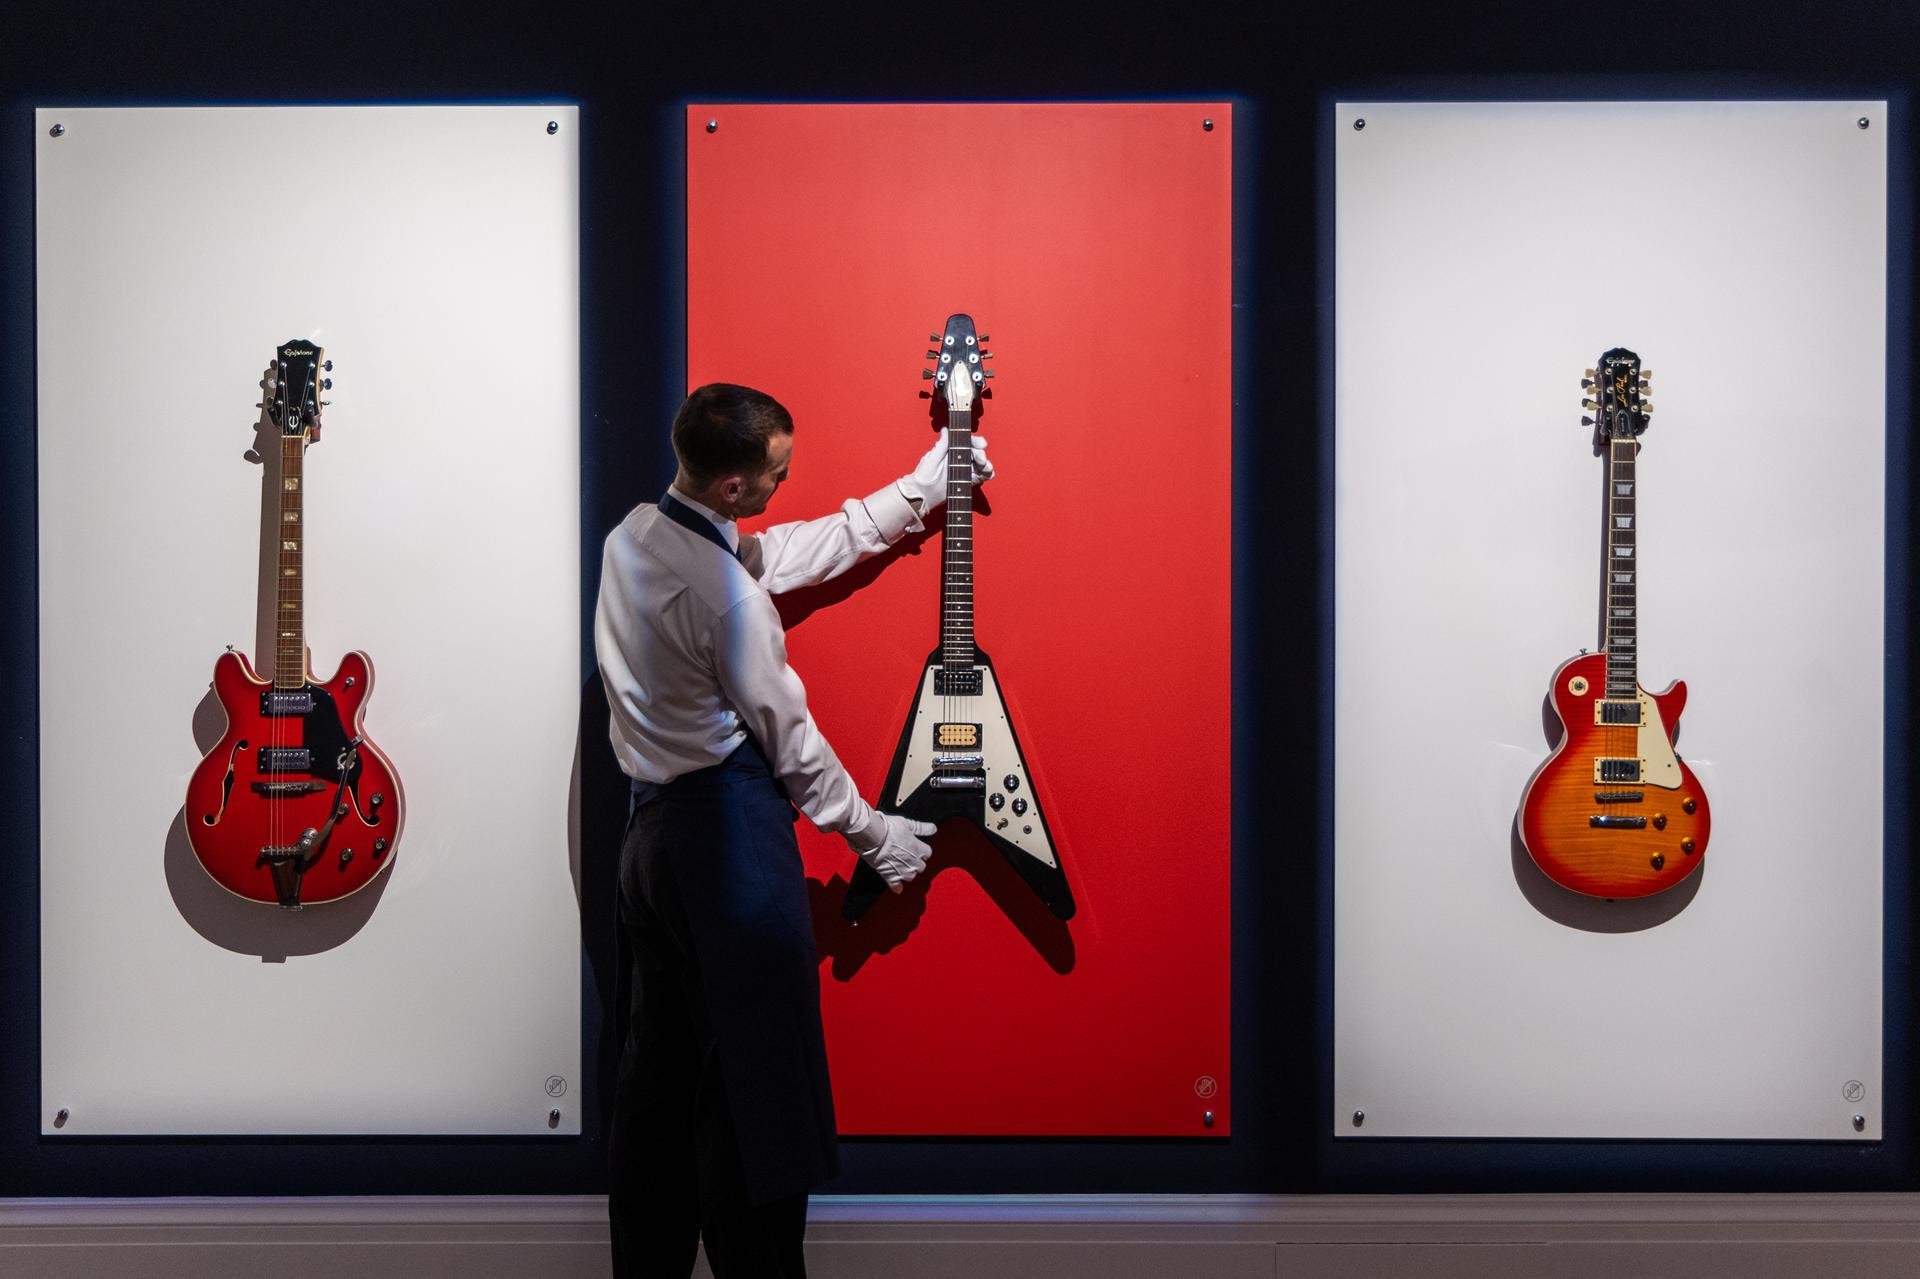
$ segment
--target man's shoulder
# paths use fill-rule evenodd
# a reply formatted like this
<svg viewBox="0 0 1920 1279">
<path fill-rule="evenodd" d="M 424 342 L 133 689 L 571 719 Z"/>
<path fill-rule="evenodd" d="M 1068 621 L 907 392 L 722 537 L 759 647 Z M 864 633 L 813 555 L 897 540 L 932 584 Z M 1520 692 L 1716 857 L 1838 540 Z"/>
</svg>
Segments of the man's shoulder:
<svg viewBox="0 0 1920 1279">
<path fill-rule="evenodd" d="M 661 515 L 656 505 L 645 502 L 632 510 L 607 537 L 610 551 L 618 543 L 635 565 L 661 589 L 677 583 L 688 591 L 715 615 L 724 614 L 754 596 L 765 596 L 765 590 L 734 557 Z"/>
</svg>

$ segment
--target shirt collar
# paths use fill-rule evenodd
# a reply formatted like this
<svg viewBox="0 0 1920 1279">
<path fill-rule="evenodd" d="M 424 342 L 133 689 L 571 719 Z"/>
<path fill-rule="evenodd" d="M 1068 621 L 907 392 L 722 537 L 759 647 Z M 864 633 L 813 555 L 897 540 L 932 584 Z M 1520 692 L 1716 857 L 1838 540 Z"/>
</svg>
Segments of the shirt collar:
<svg viewBox="0 0 1920 1279">
<path fill-rule="evenodd" d="M 670 485 L 668 492 L 683 503 L 706 518 L 715 525 L 730 549 L 737 553 L 740 545 L 740 536 L 735 521 L 724 518 L 707 506 L 691 497 L 674 485 Z"/>
</svg>

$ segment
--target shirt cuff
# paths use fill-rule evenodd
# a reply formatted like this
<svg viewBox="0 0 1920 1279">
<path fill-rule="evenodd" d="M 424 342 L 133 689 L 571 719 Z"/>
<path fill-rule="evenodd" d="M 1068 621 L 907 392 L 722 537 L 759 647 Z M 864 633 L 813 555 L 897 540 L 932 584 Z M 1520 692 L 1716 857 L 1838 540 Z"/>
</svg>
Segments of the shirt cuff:
<svg viewBox="0 0 1920 1279">
<path fill-rule="evenodd" d="M 924 526 L 920 516 L 906 496 L 898 481 L 885 486 L 862 500 L 884 543 L 891 545 L 907 533 L 920 531 Z"/>
</svg>

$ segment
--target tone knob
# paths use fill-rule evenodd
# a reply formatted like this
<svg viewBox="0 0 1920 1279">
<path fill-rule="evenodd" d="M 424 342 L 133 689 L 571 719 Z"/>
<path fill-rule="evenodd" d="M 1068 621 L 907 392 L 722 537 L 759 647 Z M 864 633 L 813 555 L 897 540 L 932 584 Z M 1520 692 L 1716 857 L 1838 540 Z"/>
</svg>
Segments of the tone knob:
<svg viewBox="0 0 1920 1279">
<path fill-rule="evenodd" d="M 1015 798 L 1012 804 L 1012 808 L 1015 815 L 1024 815 L 1028 808 L 1028 802 L 1023 798 Z"/>
<path fill-rule="evenodd" d="M 1650 859 L 1650 866 L 1656 871 L 1663 869 L 1666 860 L 1663 854 L 1656 853 Z"/>
<path fill-rule="evenodd" d="M 990 795 L 988 799 L 988 803 L 990 808 L 997 811 L 1003 808 L 1006 802 L 1005 797 L 1001 794 L 996 792 Z"/>
<path fill-rule="evenodd" d="M 1656 813 L 1652 819 L 1652 823 L 1655 829 L 1665 829 L 1667 822 L 1666 816 L 1662 813 Z"/>
<path fill-rule="evenodd" d="M 1694 853 L 1696 848 L 1695 841 L 1691 838 L 1686 838 L 1681 841 L 1681 848 L 1683 852 L 1690 855 Z"/>
<path fill-rule="evenodd" d="M 1690 815 L 1696 811 L 1696 801 L 1690 796 L 1683 798 L 1682 804 L 1682 808 L 1684 812 Z"/>
<path fill-rule="evenodd" d="M 387 850 L 388 842 L 386 838 L 376 838 L 374 842 L 373 850 L 376 857 L 383 856 Z"/>
<path fill-rule="evenodd" d="M 1019 789 L 1020 782 L 1017 775 L 1009 774 L 1004 777 L 1003 782 L 1005 789 L 1009 792 L 1013 792 Z"/>
</svg>

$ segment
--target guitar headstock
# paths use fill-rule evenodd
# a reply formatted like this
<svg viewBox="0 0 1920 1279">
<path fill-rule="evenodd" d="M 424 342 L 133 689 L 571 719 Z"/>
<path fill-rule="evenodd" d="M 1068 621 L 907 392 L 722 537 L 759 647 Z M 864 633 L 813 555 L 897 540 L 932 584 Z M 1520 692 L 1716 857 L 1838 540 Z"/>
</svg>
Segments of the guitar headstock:
<svg viewBox="0 0 1920 1279">
<path fill-rule="evenodd" d="M 282 344 L 276 352 L 275 369 L 269 380 L 267 406 L 268 416 L 282 437 L 302 437 L 313 443 L 319 439 L 321 410 L 328 403 L 318 397 L 320 392 L 332 388 L 332 379 L 323 375 L 333 369 L 332 361 L 325 358 L 323 349 L 312 341 L 296 339 Z"/>
<path fill-rule="evenodd" d="M 991 339 L 984 335 L 977 335 L 971 316 L 958 312 L 948 318 L 943 335 L 930 335 L 930 340 L 937 344 L 926 356 L 935 363 L 933 367 L 922 371 L 923 378 L 935 381 L 935 398 L 942 399 L 950 411 L 965 411 L 971 409 L 977 394 L 984 393 L 985 380 L 994 376 L 993 371 L 985 368 L 984 362 L 993 358 L 983 345 Z"/>
<path fill-rule="evenodd" d="M 1642 370 L 1638 354 L 1624 348 L 1613 348 L 1600 355 L 1596 368 L 1585 369 L 1581 384 L 1584 393 L 1583 406 L 1595 416 L 1583 416 L 1581 424 L 1594 426 L 1594 443 L 1596 448 L 1610 441 L 1637 439 L 1648 427 L 1653 405 L 1643 397 L 1650 394 L 1650 372 Z"/>
</svg>

